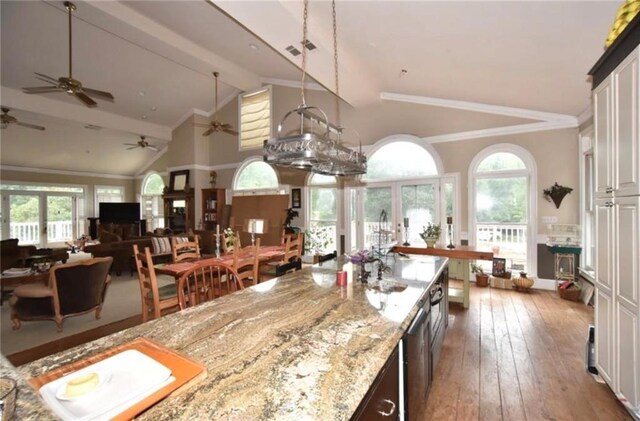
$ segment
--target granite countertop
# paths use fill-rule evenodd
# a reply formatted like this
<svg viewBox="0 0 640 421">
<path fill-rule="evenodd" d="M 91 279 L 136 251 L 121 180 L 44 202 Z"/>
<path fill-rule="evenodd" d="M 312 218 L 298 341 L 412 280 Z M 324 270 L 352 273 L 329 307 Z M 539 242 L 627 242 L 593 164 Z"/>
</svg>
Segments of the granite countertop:
<svg viewBox="0 0 640 421">
<path fill-rule="evenodd" d="M 284 420 L 317 419 L 345 420 L 351 417 L 417 312 L 417 302 L 445 265 L 447 259 L 429 256 L 413 256 L 409 259 L 398 257 L 394 265 L 394 272 L 385 276 L 409 284 L 404 291 L 385 294 L 370 289 L 356 281 L 346 287 L 336 287 L 335 272 L 341 264 L 334 261 L 301 270 L 187 310 L 179 312 L 42 359 L 17 368 L 24 377 L 33 377 L 143 336 L 160 343 L 206 365 L 208 372 L 207 378 L 176 396 L 170 396 L 140 415 L 138 419 L 151 420 L 203 419 L 245 420 Z M 49 419 L 39 415 L 40 400 L 32 392 L 19 399 L 19 413 L 28 418 Z"/>
</svg>

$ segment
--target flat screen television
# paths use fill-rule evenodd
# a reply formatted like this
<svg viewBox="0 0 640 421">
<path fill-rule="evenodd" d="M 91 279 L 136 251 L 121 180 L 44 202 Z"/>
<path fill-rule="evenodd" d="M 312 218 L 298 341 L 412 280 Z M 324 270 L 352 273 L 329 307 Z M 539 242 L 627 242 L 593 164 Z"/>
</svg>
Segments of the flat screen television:
<svg viewBox="0 0 640 421">
<path fill-rule="evenodd" d="M 136 202 L 115 203 L 101 202 L 99 204 L 99 219 L 101 223 L 132 223 L 140 220 L 140 204 Z"/>
</svg>

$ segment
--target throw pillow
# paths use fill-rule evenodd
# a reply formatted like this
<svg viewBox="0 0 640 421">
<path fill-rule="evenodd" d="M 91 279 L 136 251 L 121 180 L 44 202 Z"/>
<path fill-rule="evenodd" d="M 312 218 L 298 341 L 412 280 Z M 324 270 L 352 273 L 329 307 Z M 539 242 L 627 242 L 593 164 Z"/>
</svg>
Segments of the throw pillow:
<svg viewBox="0 0 640 421">
<path fill-rule="evenodd" d="M 152 253 L 156 254 L 171 254 L 171 245 L 170 241 L 168 237 L 153 237 L 151 239 L 153 247 L 154 252 Z"/>
</svg>

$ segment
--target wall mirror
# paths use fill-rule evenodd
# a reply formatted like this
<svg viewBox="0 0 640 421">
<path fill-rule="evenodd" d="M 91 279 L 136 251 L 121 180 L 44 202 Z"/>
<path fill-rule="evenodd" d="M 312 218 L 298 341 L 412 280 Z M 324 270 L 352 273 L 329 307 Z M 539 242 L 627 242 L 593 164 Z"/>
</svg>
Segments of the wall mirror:
<svg viewBox="0 0 640 421">
<path fill-rule="evenodd" d="M 171 192 L 180 191 L 184 191 L 185 187 L 189 185 L 189 170 L 182 170 L 180 171 L 174 171 L 170 173 L 170 183 L 169 188 Z"/>
</svg>

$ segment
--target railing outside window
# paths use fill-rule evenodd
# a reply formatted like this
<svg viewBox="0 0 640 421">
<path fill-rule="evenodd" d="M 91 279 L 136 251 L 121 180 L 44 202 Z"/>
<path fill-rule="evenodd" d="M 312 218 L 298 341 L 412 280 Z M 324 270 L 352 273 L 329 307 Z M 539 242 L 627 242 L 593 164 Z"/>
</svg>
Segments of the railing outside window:
<svg viewBox="0 0 640 421">
<path fill-rule="evenodd" d="M 19 222 L 13 223 L 10 224 L 10 238 L 18 238 L 20 244 L 36 244 L 40 243 L 40 222 Z M 55 221 L 47 223 L 47 242 L 64 242 L 73 239 L 73 225 L 71 220 L 66 221 Z"/>
<path fill-rule="evenodd" d="M 478 223 L 476 226 L 476 243 L 479 248 L 494 249 L 495 257 L 507 258 L 507 268 L 511 267 L 514 270 L 526 270 L 527 258 L 527 224 L 482 224 Z"/>
</svg>

